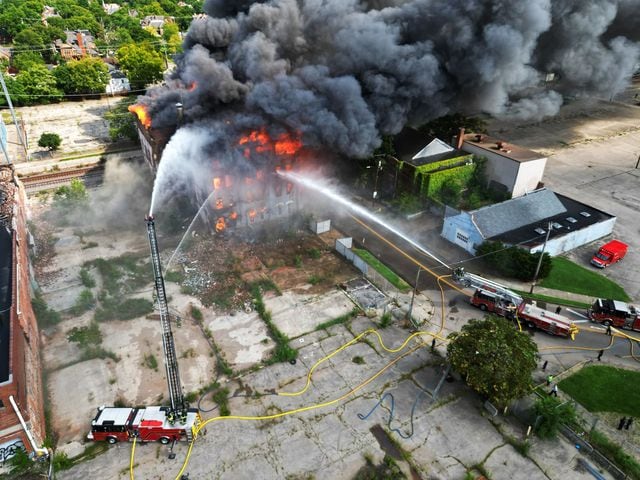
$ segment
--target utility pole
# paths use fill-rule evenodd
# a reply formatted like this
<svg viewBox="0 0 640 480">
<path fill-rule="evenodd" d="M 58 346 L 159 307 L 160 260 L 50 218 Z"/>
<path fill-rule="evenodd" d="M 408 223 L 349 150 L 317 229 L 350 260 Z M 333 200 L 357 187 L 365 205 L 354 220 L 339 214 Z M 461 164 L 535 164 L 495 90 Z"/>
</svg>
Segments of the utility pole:
<svg viewBox="0 0 640 480">
<path fill-rule="evenodd" d="M 374 184 L 374 188 L 372 198 L 372 206 L 375 206 L 375 200 L 377 199 L 378 193 L 377 189 L 378 183 L 379 174 L 382 168 L 382 160 L 378 160 L 375 177 Z"/>
<path fill-rule="evenodd" d="M 543 256 L 545 251 L 547 242 L 549 237 L 552 226 L 552 222 L 548 222 L 548 226 L 545 239 L 540 255 L 535 272 L 534 276 L 529 293 L 532 294 L 537 280 L 542 261 Z"/>
<path fill-rule="evenodd" d="M 18 139 L 24 150 L 25 154 L 25 159 L 29 162 L 29 157 L 28 148 L 25 140 L 23 137 L 22 132 L 20 128 L 10 96 L 4 80 L 3 74 L 0 71 L 0 84 L 1 86 L 11 113 L 13 121 L 15 126 Z"/>
<path fill-rule="evenodd" d="M 419 277 L 422 269 L 420 266 L 417 273 L 414 287 L 412 291 L 412 295 L 407 315 L 408 320 L 411 322 L 414 327 L 412 317 L 412 313 L 414 302 L 416 291 L 418 288 Z"/>
</svg>

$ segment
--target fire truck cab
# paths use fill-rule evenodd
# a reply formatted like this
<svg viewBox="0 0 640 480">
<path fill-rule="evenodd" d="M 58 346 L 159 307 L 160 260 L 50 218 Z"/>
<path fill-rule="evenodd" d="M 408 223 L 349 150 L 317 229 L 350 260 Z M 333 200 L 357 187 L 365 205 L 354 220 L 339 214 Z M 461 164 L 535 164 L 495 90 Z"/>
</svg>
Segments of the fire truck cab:
<svg viewBox="0 0 640 480">
<path fill-rule="evenodd" d="M 596 299 L 588 311 L 589 319 L 594 322 L 600 323 L 606 326 L 610 326 L 640 331 L 640 312 L 638 308 L 632 305 L 620 301 L 608 299 Z"/>
<path fill-rule="evenodd" d="M 92 422 L 91 429 L 87 436 L 88 440 L 99 441 L 106 441 L 111 444 L 123 441 L 129 441 L 136 437 L 141 442 L 158 441 L 163 444 L 167 444 L 173 441 L 185 440 L 190 441 L 194 438 L 201 419 L 197 409 L 189 409 L 185 419 L 170 418 L 170 408 L 157 406 L 138 408 L 129 408 L 107 407 L 99 407 L 97 414 Z"/>
<path fill-rule="evenodd" d="M 546 332 L 552 335 L 556 335 L 565 337 L 569 337 L 573 340 L 579 330 L 571 320 L 564 316 L 538 307 L 535 302 L 527 303 L 523 302 L 518 308 L 517 314 L 519 319 L 523 320 L 529 328 L 537 328 Z"/>
<path fill-rule="evenodd" d="M 475 306 L 483 311 L 495 313 L 495 314 L 507 317 L 512 317 L 518 307 L 515 304 L 499 294 L 485 289 L 477 288 L 470 300 L 471 305 Z"/>
</svg>

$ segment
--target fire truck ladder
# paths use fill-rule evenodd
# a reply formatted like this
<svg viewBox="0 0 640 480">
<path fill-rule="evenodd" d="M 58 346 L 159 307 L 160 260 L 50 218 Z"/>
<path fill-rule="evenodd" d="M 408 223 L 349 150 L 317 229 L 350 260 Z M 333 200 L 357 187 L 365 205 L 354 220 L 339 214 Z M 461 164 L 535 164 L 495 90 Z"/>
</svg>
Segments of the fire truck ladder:
<svg viewBox="0 0 640 480">
<path fill-rule="evenodd" d="M 503 299 L 517 306 L 523 302 L 523 298 L 519 295 L 506 287 L 500 284 L 471 273 L 465 272 L 463 268 L 457 268 L 454 272 L 453 276 L 456 281 L 466 287 L 477 289 L 483 289 L 494 293 Z"/>
<path fill-rule="evenodd" d="M 178 365 L 173 336 L 170 323 L 170 317 L 161 265 L 153 216 L 149 215 L 146 220 L 151 253 L 156 291 L 162 329 L 162 335 L 165 365 L 171 405 L 171 411 L 173 418 L 180 419 L 186 419 L 188 406 L 183 394 L 179 375 Z"/>
</svg>

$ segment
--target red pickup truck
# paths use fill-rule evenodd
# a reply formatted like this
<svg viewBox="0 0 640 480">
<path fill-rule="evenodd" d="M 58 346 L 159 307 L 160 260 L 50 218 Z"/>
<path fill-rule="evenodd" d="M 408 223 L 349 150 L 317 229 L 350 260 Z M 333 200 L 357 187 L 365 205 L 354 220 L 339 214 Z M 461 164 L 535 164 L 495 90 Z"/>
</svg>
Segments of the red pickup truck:
<svg viewBox="0 0 640 480">
<path fill-rule="evenodd" d="M 591 260 L 591 264 L 599 268 L 604 268 L 609 265 L 618 262 L 626 255 L 628 247 L 626 244 L 618 240 L 612 240 L 601 247 Z"/>
</svg>

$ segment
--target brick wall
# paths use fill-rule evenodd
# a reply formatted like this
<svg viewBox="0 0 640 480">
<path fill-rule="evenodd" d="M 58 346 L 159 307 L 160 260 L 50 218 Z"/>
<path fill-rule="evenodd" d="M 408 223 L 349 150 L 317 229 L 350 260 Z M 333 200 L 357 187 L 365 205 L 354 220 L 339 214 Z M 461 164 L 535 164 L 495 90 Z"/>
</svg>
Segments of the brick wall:
<svg viewBox="0 0 640 480">
<path fill-rule="evenodd" d="M 0 411 L 0 444 L 16 438 L 22 438 L 24 445 L 31 448 L 21 429 L 16 430 L 19 420 L 9 400 L 9 395 L 13 396 L 38 445 L 41 446 L 45 436 L 44 408 L 41 372 L 39 333 L 31 303 L 29 271 L 29 257 L 26 218 L 26 196 L 21 184 L 17 183 L 0 183 L 0 188 L 4 189 L 5 193 L 10 193 L 13 202 L 12 237 L 12 301 L 9 320 L 11 333 L 10 338 L 10 361 L 11 381 L 0 387 L 0 398 L 4 406 Z"/>
</svg>

